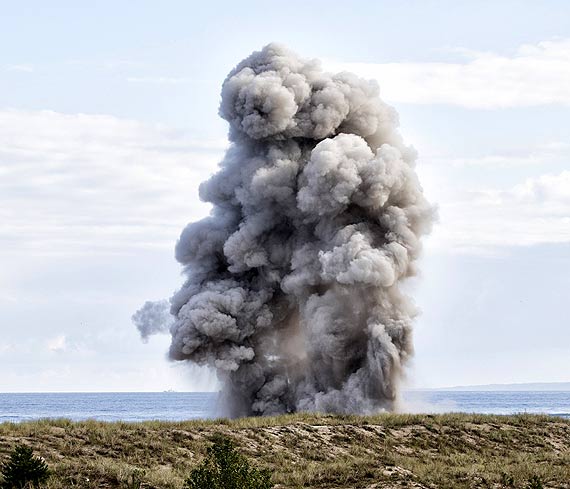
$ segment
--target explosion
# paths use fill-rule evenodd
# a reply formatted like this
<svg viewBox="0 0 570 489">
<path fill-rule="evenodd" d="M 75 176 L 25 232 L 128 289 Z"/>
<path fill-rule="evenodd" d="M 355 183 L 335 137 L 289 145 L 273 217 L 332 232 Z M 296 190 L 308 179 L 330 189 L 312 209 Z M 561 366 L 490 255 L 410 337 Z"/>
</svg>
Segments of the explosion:
<svg viewBox="0 0 570 489">
<path fill-rule="evenodd" d="M 404 144 L 398 132 L 398 113 L 380 99 L 378 85 L 347 72 L 332 74 L 323 71 L 318 60 L 304 60 L 280 45 L 270 44 L 238 64 L 223 82 L 220 115 L 228 121 L 230 145 L 217 173 L 199 187 L 201 199 L 214 205 L 210 216 L 185 227 L 176 246 L 176 259 L 183 265 L 186 281 L 170 301 L 171 322 L 165 319 L 165 302 L 147 303 L 133 318 L 143 337 L 166 327 L 172 336 L 169 358 L 213 367 L 222 381 L 225 412 L 229 416 L 268 415 L 305 410 L 322 412 L 367 413 L 393 409 L 404 367 L 412 353 L 412 324 L 417 312 L 412 300 L 401 291 L 402 281 L 415 274 L 421 236 L 429 232 L 435 211 L 425 198 L 414 169 L 415 151 Z"/>
</svg>

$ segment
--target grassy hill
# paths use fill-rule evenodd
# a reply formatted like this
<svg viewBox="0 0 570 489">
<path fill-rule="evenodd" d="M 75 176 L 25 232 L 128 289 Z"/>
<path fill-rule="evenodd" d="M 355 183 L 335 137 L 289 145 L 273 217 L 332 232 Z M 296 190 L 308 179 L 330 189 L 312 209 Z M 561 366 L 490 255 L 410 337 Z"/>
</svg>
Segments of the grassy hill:
<svg viewBox="0 0 570 489">
<path fill-rule="evenodd" d="M 45 420 L 18 424 L 0 423 L 0 461 L 6 458 L 12 447 L 19 443 L 27 444 L 48 461 L 52 472 L 48 488 L 180 488 L 191 469 L 201 461 L 212 436 L 217 433 L 228 435 L 255 465 L 274 471 L 274 481 L 279 488 L 496 488 L 509 487 L 538 489 L 541 485 L 530 486 L 528 480 L 538 475 L 544 487 L 570 488 L 570 420 L 531 415 L 497 416 L 451 414 L 445 415 L 420 415 L 334 416 L 299 414 L 270 418 L 248 418 L 231 421 L 225 420 L 176 422 L 108 423 L 92 421 Z"/>
</svg>

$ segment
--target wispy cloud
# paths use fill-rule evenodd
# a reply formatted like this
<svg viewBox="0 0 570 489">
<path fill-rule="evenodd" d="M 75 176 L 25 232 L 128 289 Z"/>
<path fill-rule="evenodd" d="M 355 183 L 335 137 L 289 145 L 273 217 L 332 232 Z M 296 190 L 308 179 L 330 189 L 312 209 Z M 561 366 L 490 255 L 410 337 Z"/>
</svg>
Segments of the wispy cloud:
<svg viewBox="0 0 570 489">
<path fill-rule="evenodd" d="M 492 201 L 504 204 L 515 203 L 541 206 L 542 211 L 547 207 L 560 209 L 560 213 L 570 218 L 570 171 L 566 170 L 558 174 L 545 174 L 538 177 L 526 179 L 524 182 L 506 191 L 491 191 L 483 194 Z"/>
<path fill-rule="evenodd" d="M 59 353 L 65 351 L 67 347 L 66 340 L 66 335 L 59 335 L 52 338 L 47 341 L 47 346 L 48 350 L 55 353 Z"/>
<path fill-rule="evenodd" d="M 550 243 L 570 243 L 570 170 L 555 174 L 551 173 L 529 178 L 511 187 L 503 189 L 497 188 L 476 191 L 464 195 L 462 199 L 440 202 L 440 222 L 435 231 L 432 243 L 439 247 L 470 252 L 492 248 L 511 246 L 527 246 Z"/>
<path fill-rule="evenodd" d="M 0 111 L 0 243 L 5 254 L 67 255 L 122 254 L 141 248 L 157 248 L 171 249 L 181 230 L 187 222 L 207 214 L 209 206 L 198 200 L 198 184 L 214 171 L 227 145 L 226 140 L 196 140 L 183 133 L 163 127 L 105 115 L 65 114 L 47 111 Z M 487 187 L 481 182 L 469 192 L 459 192 L 447 197 L 434 186 L 433 200 L 439 201 L 441 221 L 435 230 L 432 241 L 448 249 L 463 249 L 570 241 L 570 220 L 569 174 L 552 171 L 532 178 L 521 178 L 518 184 L 503 188 Z M 427 170 L 443 175 L 452 164 L 460 172 L 465 165 L 533 165 L 546 155 L 558 162 L 569 156 L 567 143 L 553 142 L 537 148 L 516 149 L 504 154 L 461 157 L 457 162 L 451 159 L 443 165 L 427 165 Z"/>
<path fill-rule="evenodd" d="M 377 64 L 359 63 L 326 63 L 331 70 L 342 69 L 355 72 L 365 77 L 378 80 L 385 98 L 390 102 L 417 104 L 449 104 L 475 109 L 494 109 L 510 107 L 524 107 L 551 104 L 570 105 L 570 38 L 522 45 L 511 57 L 491 52 L 460 51 L 466 58 L 465 63 L 405 62 Z"/>
<path fill-rule="evenodd" d="M 13 65 L 5 65 L 4 70 L 8 72 L 13 72 L 30 73 L 34 72 L 34 68 L 32 65 L 26 64 L 17 64 Z"/>
<path fill-rule="evenodd" d="M 570 161 L 570 143 L 554 141 L 549 143 L 527 147 L 523 144 L 517 147 L 502 151 L 484 154 L 459 156 L 455 155 L 446 156 L 436 155 L 425 158 L 434 163 L 457 167 L 491 167 L 497 169 L 507 169 L 517 167 L 545 166 L 563 162 Z"/>
<path fill-rule="evenodd" d="M 197 141 L 180 132 L 105 115 L 68 114 L 46 111 L 0 111 L 0 243 L 4 253 L 12 251 L 44 254 L 89 253 L 119 253 L 123 250 L 144 247 L 162 247 L 171 248 L 186 221 L 207 213 L 208 206 L 197 199 L 198 184 L 214 171 L 226 145 L 225 141 Z"/>
</svg>

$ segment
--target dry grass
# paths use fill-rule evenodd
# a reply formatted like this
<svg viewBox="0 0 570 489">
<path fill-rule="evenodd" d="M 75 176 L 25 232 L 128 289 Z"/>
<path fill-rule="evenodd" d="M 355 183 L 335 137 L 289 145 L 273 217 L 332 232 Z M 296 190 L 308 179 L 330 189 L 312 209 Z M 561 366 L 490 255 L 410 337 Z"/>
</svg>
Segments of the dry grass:
<svg viewBox="0 0 570 489">
<path fill-rule="evenodd" d="M 333 416 L 298 414 L 279 417 L 177 422 L 108 423 L 92 421 L 45 420 L 18 424 L 0 423 L 0 461 L 18 443 L 25 443 L 46 459 L 53 471 L 48 488 L 180 488 L 192 468 L 202 460 L 211 435 L 222 433 L 232 438 L 241 450 L 259 466 L 274 471 L 274 482 L 281 488 L 498 488 L 507 487 L 526 488 L 530 476 L 538 475 L 546 487 L 570 488 L 570 420 L 530 415 L 496 416 L 452 414 L 440 415 L 421 415 Z M 511 477 L 515 485 L 508 485 Z"/>
</svg>

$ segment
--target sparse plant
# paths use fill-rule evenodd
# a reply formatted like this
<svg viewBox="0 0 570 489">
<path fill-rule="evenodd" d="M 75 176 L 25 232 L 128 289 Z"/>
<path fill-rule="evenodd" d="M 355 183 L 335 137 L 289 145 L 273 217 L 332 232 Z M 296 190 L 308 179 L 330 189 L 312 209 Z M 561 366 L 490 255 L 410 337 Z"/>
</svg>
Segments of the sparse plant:
<svg viewBox="0 0 570 489">
<path fill-rule="evenodd" d="M 126 489 L 138 489 L 142 488 L 143 480 L 145 474 L 145 470 L 139 469 L 134 469 L 130 474 L 126 482 Z"/>
<path fill-rule="evenodd" d="M 191 475 L 185 482 L 185 489 L 272 489 L 271 475 L 268 470 L 261 470 L 250 466 L 248 460 L 237 451 L 232 441 L 225 437 L 219 436 L 213 439 L 213 443 L 207 450 L 206 460 L 198 467 L 192 470 Z"/>
<path fill-rule="evenodd" d="M 18 445 L 13 450 L 8 461 L 1 466 L 1 476 L 0 489 L 20 489 L 34 487 L 39 487 L 49 478 L 49 471 L 48 466 L 44 459 L 33 455 L 33 449 L 24 445 Z"/>
<path fill-rule="evenodd" d="M 514 478 L 513 476 L 506 473 L 503 473 L 501 477 L 501 485 L 505 487 L 510 488 L 514 487 Z"/>
<path fill-rule="evenodd" d="M 525 489 L 544 489 L 544 487 L 542 481 L 540 477 L 536 475 L 532 475 L 534 476 L 530 477 L 526 486 Z"/>
</svg>

